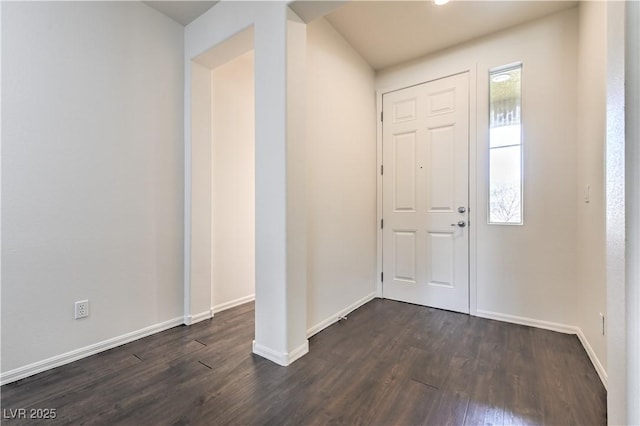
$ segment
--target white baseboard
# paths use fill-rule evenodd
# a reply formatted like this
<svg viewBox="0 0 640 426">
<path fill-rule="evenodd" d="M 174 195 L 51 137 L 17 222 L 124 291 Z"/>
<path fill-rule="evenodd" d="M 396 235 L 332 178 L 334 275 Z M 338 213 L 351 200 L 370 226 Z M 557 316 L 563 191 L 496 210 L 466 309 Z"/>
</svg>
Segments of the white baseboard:
<svg viewBox="0 0 640 426">
<path fill-rule="evenodd" d="M 247 296 L 213 306 L 212 311 L 214 313 L 216 313 L 238 306 L 255 300 L 255 293 Z"/>
<path fill-rule="evenodd" d="M 602 364 L 595 353 L 595 352 L 589 343 L 586 337 L 580 328 L 576 327 L 577 333 L 576 331 L 577 336 L 585 349 L 589 358 L 594 366 L 599 376 L 604 387 L 608 390 L 608 376 L 606 371 Z"/>
<path fill-rule="evenodd" d="M 479 317 L 528 326 L 569 334 L 576 334 L 594 367 L 605 389 L 607 389 L 607 373 L 581 329 L 579 327 L 558 323 L 511 315 L 481 310 L 477 310 L 477 316 Z"/>
<path fill-rule="evenodd" d="M 270 360 L 279 365 L 285 366 L 289 365 L 296 360 L 309 352 L 308 339 L 304 344 L 289 353 L 282 353 L 271 349 L 254 341 L 253 344 L 253 353 Z M 346 316 L 351 312 L 377 297 L 377 292 L 373 292 L 315 325 L 307 330 L 307 339 L 317 333 L 337 322 L 342 317 Z"/>
<path fill-rule="evenodd" d="M 275 363 L 282 366 L 287 366 L 295 361 L 309 352 L 309 345 L 308 340 L 305 339 L 304 343 L 289 353 L 279 352 L 258 343 L 254 339 L 253 344 L 253 353 L 254 353 Z"/>
<path fill-rule="evenodd" d="M 313 326 L 307 330 L 307 339 L 333 324 L 337 322 L 342 317 L 346 316 L 353 311 L 377 297 L 377 292 L 372 292 L 372 293 L 359 300 L 317 324 Z"/>
<path fill-rule="evenodd" d="M 0 384 L 3 385 L 31 376 L 38 373 L 64 365 L 72 362 L 113 348 L 183 324 L 185 318 L 179 317 L 164 322 L 153 325 L 113 338 L 59 355 L 2 373 L 0 375 Z"/>
<path fill-rule="evenodd" d="M 292 364 L 294 362 L 298 359 L 305 355 L 309 352 L 309 344 L 308 339 L 305 339 L 304 343 L 297 348 L 290 352 L 289 351 L 288 358 L 288 365 Z"/>
<path fill-rule="evenodd" d="M 186 325 L 192 325 L 202 321 L 207 320 L 213 318 L 214 314 L 214 311 L 212 307 L 208 310 L 194 315 L 189 315 L 185 316 L 184 323 Z"/>
<path fill-rule="evenodd" d="M 567 334 L 576 334 L 576 327 L 558 323 L 534 319 L 530 318 L 511 315 L 482 310 L 477 310 L 477 316 L 479 317 L 528 326 L 555 331 Z"/>
</svg>

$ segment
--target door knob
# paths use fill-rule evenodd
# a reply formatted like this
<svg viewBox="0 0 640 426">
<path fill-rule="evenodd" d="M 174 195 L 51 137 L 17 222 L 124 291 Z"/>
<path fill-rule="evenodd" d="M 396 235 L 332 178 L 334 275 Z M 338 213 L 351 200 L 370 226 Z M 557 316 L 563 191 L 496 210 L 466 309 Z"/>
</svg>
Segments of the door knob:
<svg viewBox="0 0 640 426">
<path fill-rule="evenodd" d="M 466 226 L 466 222 L 461 220 L 462 221 L 460 221 L 456 224 L 451 224 L 452 227 L 458 226 L 456 227 L 461 227 L 461 228 Z"/>
<path fill-rule="evenodd" d="M 463 206 L 462 206 L 458 208 L 458 212 L 460 213 L 464 213 L 466 212 L 466 208 Z"/>
</svg>

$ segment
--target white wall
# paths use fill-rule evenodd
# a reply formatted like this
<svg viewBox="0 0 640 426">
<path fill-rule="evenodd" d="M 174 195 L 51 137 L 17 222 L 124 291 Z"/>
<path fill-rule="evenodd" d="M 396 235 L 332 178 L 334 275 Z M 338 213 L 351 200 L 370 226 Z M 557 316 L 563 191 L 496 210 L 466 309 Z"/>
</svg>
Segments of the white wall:
<svg viewBox="0 0 640 426">
<path fill-rule="evenodd" d="M 98 3 L 94 2 L 2 2 L 2 10 L 2 306 L 2 373 L 8 372 L 141 329 L 175 325 L 183 319 L 183 230 L 183 27 L 139 2 Z M 90 299 L 90 318 L 73 320 L 73 301 Z"/>
<path fill-rule="evenodd" d="M 626 290 L 627 316 L 626 320 L 627 336 L 627 399 L 627 424 L 640 424 L 640 171 L 638 167 L 640 163 L 640 5 L 636 2 L 631 2 L 626 4 L 625 76 L 626 82 L 625 90 L 626 126 L 626 227 L 627 236 L 626 245 Z"/>
<path fill-rule="evenodd" d="M 577 310 L 576 323 L 580 328 L 593 349 L 600 363 L 605 367 L 607 360 L 606 339 L 602 332 L 600 313 L 606 314 L 605 216 L 604 167 L 606 112 L 606 2 L 581 2 L 579 9 L 579 57 L 577 70 L 578 84 L 577 104 L 578 108 L 577 145 L 577 188 L 578 264 L 576 280 Z M 590 201 L 585 203 L 586 185 L 590 185 Z"/>
<path fill-rule="evenodd" d="M 325 19 L 321 18 L 307 25 L 307 127 L 306 131 L 307 155 L 307 213 L 308 263 L 307 324 L 312 332 L 337 319 L 336 315 L 353 305 L 372 297 L 375 291 L 376 253 L 376 195 L 375 106 L 374 71 L 334 29 Z"/>
<path fill-rule="evenodd" d="M 247 301 L 253 297 L 255 290 L 255 235 L 254 112 L 254 65 L 253 50 L 213 70 L 212 74 L 212 204 L 213 259 L 212 272 L 212 305 L 216 312 L 240 301 Z"/>
<path fill-rule="evenodd" d="M 626 3 L 622 2 L 607 2 L 607 109 L 605 167 L 606 216 L 607 308 L 608 315 L 607 334 L 607 372 L 608 376 L 607 415 L 608 424 L 617 425 L 628 424 L 629 400 L 628 386 L 629 382 L 627 358 L 629 348 L 627 338 L 628 326 L 627 319 L 631 317 L 627 311 L 626 260 L 626 243 L 625 166 L 625 14 Z"/>
<path fill-rule="evenodd" d="M 607 303 L 609 315 L 607 330 L 608 368 L 609 379 L 607 412 L 609 424 L 640 425 L 640 213 L 640 173 L 637 168 L 640 161 L 640 39 L 640 6 L 635 2 L 609 2 L 606 9 L 607 29 L 607 132 L 606 151 L 607 293 Z"/>
<path fill-rule="evenodd" d="M 477 131 L 472 152 L 477 146 L 477 156 L 471 161 L 476 168 L 471 194 L 477 191 L 476 198 L 471 198 L 472 222 L 477 236 L 476 261 L 476 307 L 478 315 L 550 327 L 574 325 L 576 320 L 576 185 L 576 111 L 577 9 L 573 8 L 528 24 L 494 34 L 401 66 L 380 71 L 375 84 L 381 90 L 394 89 L 469 69 L 477 72 L 477 91 L 471 94 L 478 97 L 471 110 L 476 112 Z M 524 226 L 509 226 L 487 225 L 488 162 L 488 110 L 488 69 L 519 61 L 523 63 Z"/>
<path fill-rule="evenodd" d="M 640 307 L 640 174 L 637 166 L 640 159 L 640 137 L 639 132 L 640 94 L 640 8 L 636 2 L 608 2 L 606 6 L 606 140 L 605 159 L 606 185 L 606 291 L 608 315 L 607 328 L 607 362 L 608 384 L 607 404 L 608 424 L 640 424 Z"/>
<path fill-rule="evenodd" d="M 192 111 L 190 118 L 190 126 L 192 141 L 191 150 L 188 156 L 192 168 L 195 172 L 192 177 L 190 188 L 187 192 L 194 201 L 191 207 L 190 226 L 188 233 L 191 239 L 192 254 L 190 258 L 188 270 L 193 281 L 206 284 L 199 286 L 192 286 L 189 290 L 189 297 L 185 297 L 185 324 L 191 324 L 201 320 L 210 318 L 213 314 L 211 302 L 212 258 L 212 224 L 211 220 L 212 204 L 211 156 L 212 144 L 212 131 L 211 70 L 198 62 L 190 62 L 189 72 L 192 84 L 190 88 Z"/>
</svg>

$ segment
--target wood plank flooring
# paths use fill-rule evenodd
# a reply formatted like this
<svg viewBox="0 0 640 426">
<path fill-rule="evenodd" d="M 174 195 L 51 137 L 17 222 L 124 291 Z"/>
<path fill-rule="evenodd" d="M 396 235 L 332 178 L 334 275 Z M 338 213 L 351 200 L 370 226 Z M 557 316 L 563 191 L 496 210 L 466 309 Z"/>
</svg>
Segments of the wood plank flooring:
<svg viewBox="0 0 640 426">
<path fill-rule="evenodd" d="M 215 318 L 189 327 L 178 327 L 2 387 L 3 424 L 136 425 L 518 425 L 523 424 L 578 425 L 606 425 L 606 392 L 576 336 L 498 322 L 445 311 L 386 300 L 376 299 L 310 339 L 310 353 L 285 369 L 250 353 L 254 328 L 252 303 L 217 314 Z M 18 408 L 55 408 L 57 416 L 54 420 L 8 419 Z"/>
</svg>

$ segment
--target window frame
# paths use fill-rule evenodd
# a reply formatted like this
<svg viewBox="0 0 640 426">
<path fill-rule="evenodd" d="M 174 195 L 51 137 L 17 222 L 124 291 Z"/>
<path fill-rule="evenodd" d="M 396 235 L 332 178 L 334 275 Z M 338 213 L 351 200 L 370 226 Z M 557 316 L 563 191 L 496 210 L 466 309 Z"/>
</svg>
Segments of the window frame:
<svg viewBox="0 0 640 426">
<path fill-rule="evenodd" d="M 487 89 L 487 158 L 487 199 L 486 203 L 487 215 L 487 224 L 501 226 L 524 226 L 525 213 L 524 192 L 524 153 L 525 149 L 524 138 L 524 118 L 523 85 L 524 67 L 522 62 L 514 62 L 488 69 L 487 80 L 488 84 Z M 520 164 L 519 189 L 520 187 L 520 222 L 501 222 L 491 221 L 491 153 L 493 149 L 498 149 L 514 146 L 520 146 L 520 152 L 519 158 Z M 492 78 L 494 75 L 514 70 L 520 69 L 520 139 L 519 144 L 513 144 L 496 147 L 491 147 L 491 89 Z"/>
</svg>

